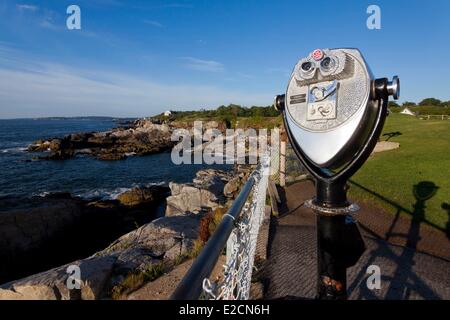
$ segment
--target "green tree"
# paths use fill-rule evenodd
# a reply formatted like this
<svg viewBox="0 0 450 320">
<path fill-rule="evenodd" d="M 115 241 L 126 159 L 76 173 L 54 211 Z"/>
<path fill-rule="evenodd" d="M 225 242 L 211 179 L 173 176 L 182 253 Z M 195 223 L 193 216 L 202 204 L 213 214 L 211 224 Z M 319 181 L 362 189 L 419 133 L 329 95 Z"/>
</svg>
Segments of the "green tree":
<svg viewBox="0 0 450 320">
<path fill-rule="evenodd" d="M 419 104 L 419 105 L 426 106 L 440 106 L 441 104 L 441 100 L 434 98 L 424 98 Z"/>
<path fill-rule="evenodd" d="M 416 106 L 416 103 L 414 102 L 407 101 L 403 102 L 402 106 L 405 107 L 411 107 Z"/>
<path fill-rule="evenodd" d="M 450 100 L 448 101 L 443 101 L 441 104 L 441 106 L 446 107 L 450 107 Z"/>
<path fill-rule="evenodd" d="M 389 107 L 399 107 L 399 106 L 396 102 L 392 101 L 389 101 L 388 106 Z"/>
</svg>

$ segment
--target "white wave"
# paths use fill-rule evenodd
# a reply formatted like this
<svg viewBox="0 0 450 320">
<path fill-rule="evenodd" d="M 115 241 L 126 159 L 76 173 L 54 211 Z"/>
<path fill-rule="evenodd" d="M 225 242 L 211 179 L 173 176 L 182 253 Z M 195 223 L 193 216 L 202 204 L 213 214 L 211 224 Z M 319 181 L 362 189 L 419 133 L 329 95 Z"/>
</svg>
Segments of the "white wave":
<svg viewBox="0 0 450 320">
<path fill-rule="evenodd" d="M 136 152 L 128 152 L 130 153 L 125 153 L 125 156 L 128 157 L 135 156 L 136 154 Z"/>
<path fill-rule="evenodd" d="M 133 184 L 129 187 L 120 187 L 112 189 L 101 188 L 78 193 L 75 195 L 87 200 L 98 198 L 102 200 L 116 200 L 119 195 L 123 193 L 131 190 L 136 187 L 150 187 L 156 185 L 164 185 L 167 183 L 163 181 L 161 182 L 156 182 L 144 184 Z"/>
<path fill-rule="evenodd" d="M 27 147 L 13 147 L 15 148 L 10 148 L 0 149 L 0 152 L 3 153 L 18 153 L 23 152 L 27 150 Z"/>
<path fill-rule="evenodd" d="M 51 194 L 53 192 L 46 191 L 44 191 L 36 194 L 32 194 L 32 196 L 45 197 Z"/>
</svg>

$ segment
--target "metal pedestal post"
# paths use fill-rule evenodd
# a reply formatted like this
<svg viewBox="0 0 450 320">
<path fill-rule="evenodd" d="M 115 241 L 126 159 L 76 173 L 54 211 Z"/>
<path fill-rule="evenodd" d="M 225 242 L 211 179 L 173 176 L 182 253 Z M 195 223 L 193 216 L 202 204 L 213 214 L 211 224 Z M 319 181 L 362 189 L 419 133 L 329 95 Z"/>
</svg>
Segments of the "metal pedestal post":
<svg viewBox="0 0 450 320">
<path fill-rule="evenodd" d="M 356 223 L 351 214 L 355 212 L 359 209 L 357 205 L 349 203 L 346 198 L 346 190 L 345 183 L 341 184 L 331 184 L 326 182 L 318 181 L 316 184 L 317 195 L 315 199 L 306 203 L 317 215 L 316 221 L 317 239 L 317 255 L 318 259 L 317 278 L 317 299 L 339 300 L 338 299 L 347 299 L 346 269 L 356 263 L 365 250 L 365 245 Z"/>
</svg>

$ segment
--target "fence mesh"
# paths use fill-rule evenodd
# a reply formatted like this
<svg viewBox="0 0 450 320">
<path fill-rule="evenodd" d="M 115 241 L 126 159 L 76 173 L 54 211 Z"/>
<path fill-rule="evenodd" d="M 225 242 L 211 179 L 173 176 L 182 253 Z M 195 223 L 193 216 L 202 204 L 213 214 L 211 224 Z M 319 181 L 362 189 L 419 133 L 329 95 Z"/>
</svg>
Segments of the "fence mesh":
<svg viewBox="0 0 450 320">
<path fill-rule="evenodd" d="M 281 151 L 280 146 L 280 130 L 281 129 L 277 128 L 272 131 L 271 135 L 270 158 L 270 179 L 276 183 L 279 183 L 280 179 L 280 155 Z"/>
<path fill-rule="evenodd" d="M 235 222 L 236 226 L 227 242 L 227 258 L 222 279 L 217 282 L 212 282 L 206 278 L 203 283 L 204 297 L 208 299 L 239 300 L 249 299 L 251 280 L 254 263 L 254 259 L 259 231 L 262 221 L 263 221 L 270 168 L 270 155 L 262 158 L 261 164 L 257 170 L 253 173 L 255 180 L 251 195 L 248 200 L 238 220 Z"/>
<path fill-rule="evenodd" d="M 289 142 L 287 142 L 286 147 L 286 181 L 287 183 L 291 183 L 304 179 L 307 173 L 307 172 L 295 153 L 292 146 Z"/>
</svg>

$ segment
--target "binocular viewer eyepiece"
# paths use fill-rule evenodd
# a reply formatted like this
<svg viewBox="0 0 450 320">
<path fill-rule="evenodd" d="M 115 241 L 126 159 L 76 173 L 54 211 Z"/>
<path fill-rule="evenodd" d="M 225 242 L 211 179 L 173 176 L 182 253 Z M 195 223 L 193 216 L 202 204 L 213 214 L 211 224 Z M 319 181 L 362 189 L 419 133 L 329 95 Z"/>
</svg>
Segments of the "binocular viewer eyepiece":
<svg viewBox="0 0 450 320">
<path fill-rule="evenodd" d="M 391 81 L 385 78 L 375 79 L 370 69 L 359 50 L 355 49 L 316 49 L 306 57 L 299 60 L 292 73 L 285 94 L 277 96 L 274 103 L 275 108 L 283 112 L 285 125 L 294 147 L 301 159 L 306 161 L 312 166 L 324 169 L 337 169 L 353 158 L 357 152 L 366 142 L 380 120 L 384 121 L 387 110 L 387 102 L 389 95 L 398 100 L 400 92 L 400 85 L 399 78 L 395 75 Z M 386 103 L 385 110 L 380 111 Z"/>
<path fill-rule="evenodd" d="M 306 57 L 299 60 L 292 73 L 285 94 L 277 96 L 274 103 L 275 108 L 282 112 L 285 128 L 293 149 L 305 168 L 315 179 L 316 197 L 304 203 L 316 213 L 317 221 L 316 225 L 318 258 L 318 290 L 317 297 L 323 299 L 346 299 L 346 269 L 356 263 L 365 250 L 364 242 L 351 214 L 358 209 L 358 205 L 347 202 L 348 179 L 358 170 L 371 154 L 381 133 L 388 110 L 389 95 L 398 100 L 400 93 L 400 83 L 397 75 L 390 81 L 386 78 L 375 79 L 360 51 L 356 49 L 316 49 Z"/>
</svg>

